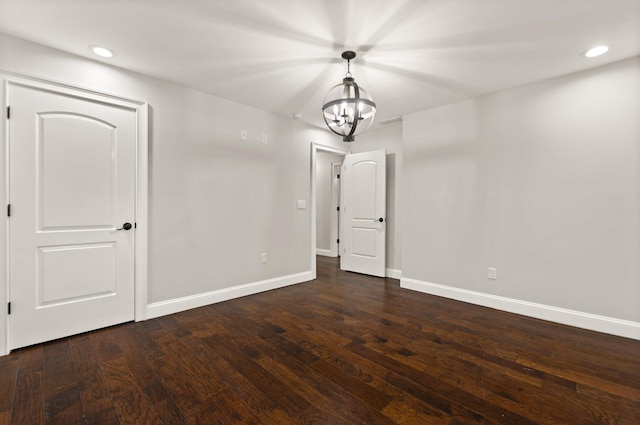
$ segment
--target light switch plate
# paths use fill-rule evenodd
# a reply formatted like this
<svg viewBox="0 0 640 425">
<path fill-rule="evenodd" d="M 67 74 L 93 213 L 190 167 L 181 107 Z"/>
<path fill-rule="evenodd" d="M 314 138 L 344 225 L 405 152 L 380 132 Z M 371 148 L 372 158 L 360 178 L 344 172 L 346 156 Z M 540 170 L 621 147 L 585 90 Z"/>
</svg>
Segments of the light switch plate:
<svg viewBox="0 0 640 425">
<path fill-rule="evenodd" d="M 297 208 L 300 209 L 306 209 L 306 200 L 297 200 Z"/>
<path fill-rule="evenodd" d="M 488 268 L 488 278 L 492 280 L 496 280 L 497 278 L 497 269 L 495 268 Z"/>
</svg>

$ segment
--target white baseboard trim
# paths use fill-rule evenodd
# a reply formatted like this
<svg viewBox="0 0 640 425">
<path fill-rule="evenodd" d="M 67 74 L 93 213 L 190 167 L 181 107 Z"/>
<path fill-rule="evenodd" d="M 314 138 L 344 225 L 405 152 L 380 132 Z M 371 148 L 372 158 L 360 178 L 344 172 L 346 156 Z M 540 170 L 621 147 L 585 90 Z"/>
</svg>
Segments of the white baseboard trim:
<svg viewBox="0 0 640 425">
<path fill-rule="evenodd" d="M 164 301 L 154 303 L 147 305 L 147 319 L 150 319 L 176 313 L 183 311 L 208 305 L 262 292 L 287 286 L 313 280 L 311 271 L 300 273 L 232 287 L 195 295 Z"/>
<path fill-rule="evenodd" d="M 401 270 L 388 268 L 385 270 L 386 276 L 386 277 L 396 279 L 401 279 L 402 275 L 402 274 Z"/>
<path fill-rule="evenodd" d="M 329 250 L 321 249 L 317 248 L 316 251 L 316 255 L 331 257 L 337 257 L 337 255 L 335 255 Z"/>
<path fill-rule="evenodd" d="M 636 322 L 556 307 L 468 290 L 406 278 L 401 278 L 400 286 L 403 288 L 492 308 L 549 321 L 633 339 L 640 340 L 640 323 Z"/>
</svg>

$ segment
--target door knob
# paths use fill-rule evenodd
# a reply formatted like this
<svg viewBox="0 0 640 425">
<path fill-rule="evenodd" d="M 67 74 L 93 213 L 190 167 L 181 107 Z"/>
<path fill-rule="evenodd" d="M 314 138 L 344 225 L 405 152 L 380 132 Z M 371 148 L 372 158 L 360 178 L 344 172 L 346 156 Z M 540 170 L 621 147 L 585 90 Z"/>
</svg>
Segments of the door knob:
<svg viewBox="0 0 640 425">
<path fill-rule="evenodd" d="M 385 221 L 385 219 L 381 217 L 377 219 L 372 220 L 375 222 L 379 222 L 381 223 Z"/>
<path fill-rule="evenodd" d="M 123 230 L 129 230 L 133 227 L 131 223 L 125 222 L 122 227 L 115 230 L 118 230 L 116 231 Z"/>
</svg>

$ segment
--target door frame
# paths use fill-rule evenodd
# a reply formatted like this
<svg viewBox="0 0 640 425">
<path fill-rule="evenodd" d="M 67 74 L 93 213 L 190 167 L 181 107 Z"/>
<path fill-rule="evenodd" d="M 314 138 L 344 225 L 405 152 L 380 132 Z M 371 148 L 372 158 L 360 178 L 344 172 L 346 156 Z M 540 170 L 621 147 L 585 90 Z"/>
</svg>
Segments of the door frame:
<svg viewBox="0 0 640 425">
<path fill-rule="evenodd" d="M 24 86 L 75 97 L 92 100 L 118 107 L 130 109 L 134 112 L 136 121 L 135 200 L 135 218 L 136 228 L 134 236 L 134 321 L 144 321 L 147 315 L 148 255 L 148 181 L 149 147 L 149 106 L 147 102 L 53 81 L 0 70 L 0 81 L 2 81 L 2 118 L 0 122 L 2 145 L 0 160 L 4 167 L 4 172 L 0 173 L 0 195 L 7 205 L 10 199 L 9 186 L 9 130 L 10 120 L 7 116 L 7 109 L 10 105 L 9 92 L 10 86 Z M 4 314 L 0 314 L 0 356 L 8 354 L 9 340 L 9 315 L 5 307 L 10 296 L 9 273 L 8 267 L 10 241 L 8 237 L 9 217 L 5 214 L 5 224 L 0 230 L 0 236 L 4 236 L 6 242 L 0 246 L 0 308 L 4 309 Z"/>
<path fill-rule="evenodd" d="M 340 237 L 340 209 L 341 199 L 340 194 L 341 190 L 340 177 L 342 163 L 334 162 L 331 165 L 331 205 L 330 228 L 330 256 L 335 257 L 339 257 L 339 245 L 338 241 Z"/>
<path fill-rule="evenodd" d="M 310 183 L 311 187 L 310 191 L 311 215 L 311 242 L 310 249 L 311 267 L 312 279 L 316 279 L 317 275 L 316 249 L 317 235 L 316 236 L 317 228 L 316 222 L 317 216 L 317 207 L 316 196 L 317 192 L 316 183 L 316 166 L 317 154 L 320 152 L 330 153 L 343 156 L 351 153 L 351 150 L 343 148 L 319 144 L 311 141 L 311 167 Z"/>
</svg>

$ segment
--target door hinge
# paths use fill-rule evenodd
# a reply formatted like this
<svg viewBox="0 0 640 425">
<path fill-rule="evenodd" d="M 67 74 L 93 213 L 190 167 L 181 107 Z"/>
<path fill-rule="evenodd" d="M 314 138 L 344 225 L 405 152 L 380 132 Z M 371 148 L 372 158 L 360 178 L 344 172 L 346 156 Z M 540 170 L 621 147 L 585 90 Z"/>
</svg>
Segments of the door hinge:
<svg viewBox="0 0 640 425">
<path fill-rule="evenodd" d="M 10 106 L 7 106 L 7 119 L 10 119 Z"/>
<path fill-rule="evenodd" d="M 7 312 L 10 316 L 11 312 L 11 302 L 8 302 L 8 307 Z"/>
<path fill-rule="evenodd" d="M 138 223 L 134 222 L 134 228 L 137 228 L 137 224 Z"/>
<path fill-rule="evenodd" d="M 337 239 L 337 243 L 339 244 L 340 243 L 340 239 Z"/>
<path fill-rule="evenodd" d="M 340 207 L 337 207 L 337 211 L 340 211 Z"/>
<path fill-rule="evenodd" d="M 7 207 L 7 217 L 10 217 L 11 215 L 11 204 L 8 204 Z"/>
<path fill-rule="evenodd" d="M 340 179 L 340 174 L 337 174 L 337 178 Z"/>
</svg>

